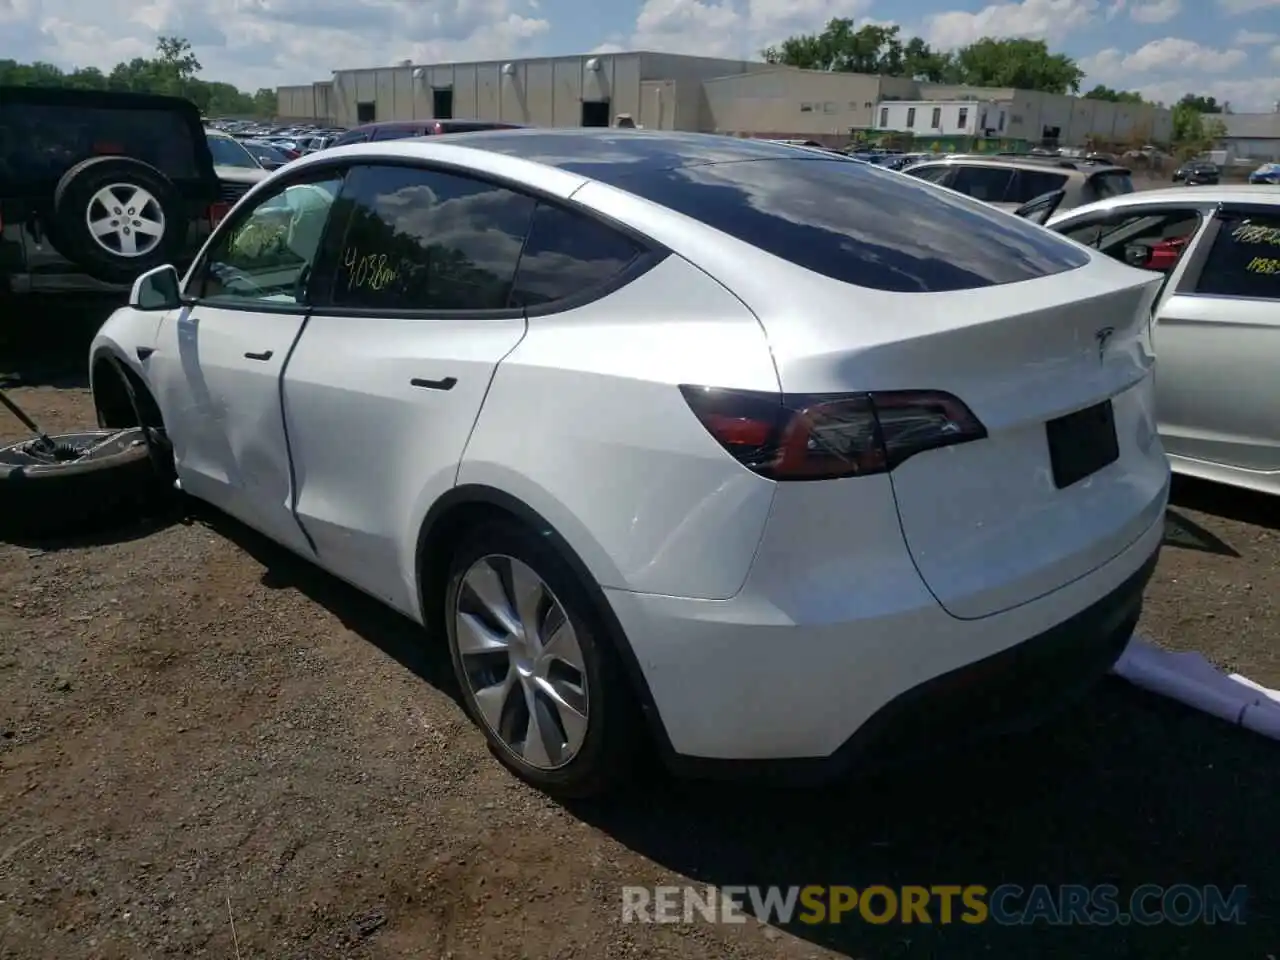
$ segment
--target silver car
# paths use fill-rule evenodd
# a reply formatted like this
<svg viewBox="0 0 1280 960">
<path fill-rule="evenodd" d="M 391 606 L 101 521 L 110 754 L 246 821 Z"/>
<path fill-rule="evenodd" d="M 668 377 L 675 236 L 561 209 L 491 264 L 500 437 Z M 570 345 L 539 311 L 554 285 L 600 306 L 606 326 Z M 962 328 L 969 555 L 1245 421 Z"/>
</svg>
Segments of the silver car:
<svg viewBox="0 0 1280 960">
<path fill-rule="evenodd" d="M 1047 217 L 1047 227 L 1131 265 L 1165 274 L 1165 282 L 1156 305 L 1157 405 L 1159 431 L 1174 472 L 1268 493 L 1280 494 L 1280 194 L 1241 186 L 1198 186 L 1146 191 L 1111 198 Z M 1041 221 L 1051 197 L 1022 210 L 1031 219 Z"/>
</svg>

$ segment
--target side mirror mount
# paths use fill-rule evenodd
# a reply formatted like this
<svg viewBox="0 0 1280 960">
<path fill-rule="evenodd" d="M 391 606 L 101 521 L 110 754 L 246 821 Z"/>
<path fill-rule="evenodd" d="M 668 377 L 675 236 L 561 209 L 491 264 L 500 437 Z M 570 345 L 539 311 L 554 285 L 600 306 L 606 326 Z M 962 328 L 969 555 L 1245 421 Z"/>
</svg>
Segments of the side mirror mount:
<svg viewBox="0 0 1280 960">
<path fill-rule="evenodd" d="M 175 309 L 181 306 L 180 279 L 176 269 L 171 265 L 164 265 L 145 272 L 134 282 L 127 305 L 141 311 L 157 311 Z"/>
</svg>

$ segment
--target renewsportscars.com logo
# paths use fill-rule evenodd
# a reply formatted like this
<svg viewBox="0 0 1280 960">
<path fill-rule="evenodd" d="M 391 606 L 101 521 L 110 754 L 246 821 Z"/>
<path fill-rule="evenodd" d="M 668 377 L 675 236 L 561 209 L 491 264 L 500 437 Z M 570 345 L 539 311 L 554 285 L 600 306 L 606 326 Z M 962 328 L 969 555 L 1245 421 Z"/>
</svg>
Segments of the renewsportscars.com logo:
<svg viewBox="0 0 1280 960">
<path fill-rule="evenodd" d="M 872 924 L 978 924 L 1070 926 L 1244 924 L 1248 889 L 1240 884 L 1228 890 L 1213 886 L 1147 884 L 1136 887 L 1126 897 L 1116 885 L 1035 885 L 1029 888 L 1008 884 L 991 888 L 981 885 L 886 886 L 874 885 L 861 888 L 850 886 L 667 886 L 622 888 L 622 919 L 624 923 L 744 923 L 750 918 L 777 925 L 862 922 Z"/>
</svg>

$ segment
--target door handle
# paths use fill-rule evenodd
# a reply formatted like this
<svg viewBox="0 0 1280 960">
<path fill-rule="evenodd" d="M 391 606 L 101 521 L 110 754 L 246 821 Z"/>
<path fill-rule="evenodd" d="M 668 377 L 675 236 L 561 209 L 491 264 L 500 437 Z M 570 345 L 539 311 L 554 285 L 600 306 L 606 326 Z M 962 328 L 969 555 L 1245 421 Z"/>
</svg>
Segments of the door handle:
<svg viewBox="0 0 1280 960">
<path fill-rule="evenodd" d="M 150 358 L 155 351 L 153 347 L 138 346 L 135 351 L 139 361 L 144 362 Z"/>
<path fill-rule="evenodd" d="M 273 351 L 269 350 L 260 353 L 248 352 L 244 354 L 244 358 L 258 361 L 269 361 L 273 355 Z"/>
<path fill-rule="evenodd" d="M 446 377 L 439 380 L 433 380 L 418 378 L 413 378 L 410 382 L 412 386 L 422 388 L 446 391 L 450 390 L 457 384 L 457 379 L 453 377 Z"/>
</svg>

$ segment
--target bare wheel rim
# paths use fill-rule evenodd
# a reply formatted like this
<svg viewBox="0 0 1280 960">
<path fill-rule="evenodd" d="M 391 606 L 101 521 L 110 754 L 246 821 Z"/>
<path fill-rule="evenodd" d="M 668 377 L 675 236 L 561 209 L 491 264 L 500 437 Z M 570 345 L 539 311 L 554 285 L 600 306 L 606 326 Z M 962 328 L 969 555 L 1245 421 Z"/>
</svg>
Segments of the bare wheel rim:
<svg viewBox="0 0 1280 960">
<path fill-rule="evenodd" d="M 530 766 L 540 770 L 555 770 L 571 762 L 581 749 L 588 729 L 589 701 L 585 663 L 578 637 L 561 603 L 542 579 L 525 563 L 506 555 L 490 554 L 475 561 L 462 578 L 453 613 L 456 644 L 466 682 L 483 722 L 510 752 Z"/>
<path fill-rule="evenodd" d="M 154 195 L 144 188 L 124 183 L 115 183 L 103 187 L 92 196 L 84 213 L 89 234 L 98 246 L 115 256 L 129 258 L 141 257 L 153 251 L 160 243 L 165 231 L 166 221 L 161 205 Z"/>
</svg>

